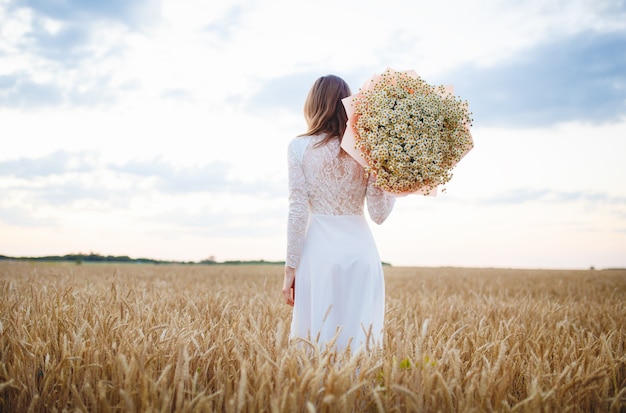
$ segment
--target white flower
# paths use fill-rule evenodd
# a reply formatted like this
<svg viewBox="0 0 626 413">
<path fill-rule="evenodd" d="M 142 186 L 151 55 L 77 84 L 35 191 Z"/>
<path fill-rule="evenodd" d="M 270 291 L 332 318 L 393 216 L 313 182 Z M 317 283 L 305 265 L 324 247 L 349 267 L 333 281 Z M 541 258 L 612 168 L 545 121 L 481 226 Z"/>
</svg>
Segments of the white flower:
<svg viewBox="0 0 626 413">
<path fill-rule="evenodd" d="M 375 185 L 389 192 L 396 193 L 414 192 L 426 188 L 426 192 L 449 181 L 452 176 L 451 170 L 461 158 L 473 145 L 469 130 L 472 120 L 466 103 L 447 93 L 442 86 L 436 88 L 429 85 L 419 77 L 388 69 L 379 79 L 357 95 L 353 102 L 356 119 L 354 123 L 356 146 L 361 149 L 368 165 L 366 169 L 375 176 Z"/>
</svg>

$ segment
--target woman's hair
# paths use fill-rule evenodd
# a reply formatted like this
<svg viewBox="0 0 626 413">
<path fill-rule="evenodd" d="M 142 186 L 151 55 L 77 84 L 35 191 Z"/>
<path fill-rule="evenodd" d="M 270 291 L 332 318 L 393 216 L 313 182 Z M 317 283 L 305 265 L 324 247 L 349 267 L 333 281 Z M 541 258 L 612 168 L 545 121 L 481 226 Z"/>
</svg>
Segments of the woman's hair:
<svg viewBox="0 0 626 413">
<path fill-rule="evenodd" d="M 350 89 L 347 83 L 339 77 L 334 75 L 328 75 L 318 78 L 311 88 L 307 96 L 304 106 L 304 115 L 308 125 L 308 131 L 301 136 L 326 133 L 326 137 L 317 144 L 322 145 L 336 137 L 341 141 L 346 128 L 347 116 L 345 109 L 341 101 L 342 99 L 351 95 Z"/>
</svg>

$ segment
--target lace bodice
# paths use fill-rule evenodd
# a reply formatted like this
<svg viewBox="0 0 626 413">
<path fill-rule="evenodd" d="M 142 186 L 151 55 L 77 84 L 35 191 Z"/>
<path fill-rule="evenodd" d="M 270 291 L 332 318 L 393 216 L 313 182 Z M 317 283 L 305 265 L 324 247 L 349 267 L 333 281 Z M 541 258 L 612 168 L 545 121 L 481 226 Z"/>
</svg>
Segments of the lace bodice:
<svg viewBox="0 0 626 413">
<path fill-rule="evenodd" d="M 374 187 L 372 179 L 366 179 L 363 167 L 345 153 L 341 154 L 339 139 L 334 139 L 321 146 L 315 146 L 324 136 L 297 137 L 291 141 L 288 148 L 289 206 L 286 266 L 296 268 L 299 261 L 305 236 L 309 213 L 327 215 L 362 215 L 365 199 L 370 217 L 375 223 L 380 224 L 387 218 L 394 205 L 394 198 L 378 188 Z"/>
</svg>

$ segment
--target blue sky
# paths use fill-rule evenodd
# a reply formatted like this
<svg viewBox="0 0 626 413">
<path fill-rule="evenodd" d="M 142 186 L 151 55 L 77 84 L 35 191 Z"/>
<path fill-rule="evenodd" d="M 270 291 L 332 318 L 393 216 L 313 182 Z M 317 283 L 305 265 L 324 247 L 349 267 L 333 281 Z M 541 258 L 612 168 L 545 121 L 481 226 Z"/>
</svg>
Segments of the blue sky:
<svg viewBox="0 0 626 413">
<path fill-rule="evenodd" d="M 92 2 L 85 0 L 0 1 L 0 255 L 30 256 L 86 252 L 177 260 L 284 259 L 287 204 L 286 181 L 286 144 L 305 129 L 301 106 L 311 84 L 319 76 L 331 73 L 344 77 L 355 92 L 372 75 L 389 67 L 399 70 L 414 69 L 431 84 L 452 84 L 473 112 L 475 148 L 459 164 L 446 192 L 433 199 L 414 195 L 399 199 L 393 214 L 383 226 L 371 225 L 383 259 L 395 265 L 575 268 L 626 267 L 626 46 L 626 1 L 561 0 L 505 2 L 500 0 L 423 2 L 390 0 L 385 3 L 323 0 L 318 2 L 162 0 Z"/>
</svg>

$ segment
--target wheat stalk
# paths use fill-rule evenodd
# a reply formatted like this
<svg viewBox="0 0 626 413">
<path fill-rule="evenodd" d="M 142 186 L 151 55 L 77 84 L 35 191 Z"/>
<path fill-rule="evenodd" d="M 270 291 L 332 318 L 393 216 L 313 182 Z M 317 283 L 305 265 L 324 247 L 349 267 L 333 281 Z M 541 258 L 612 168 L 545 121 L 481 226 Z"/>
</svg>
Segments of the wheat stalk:
<svg viewBox="0 0 626 413">
<path fill-rule="evenodd" d="M 312 340 L 289 340 L 290 309 L 280 299 L 281 266 L 168 266 L 36 264 L 0 261 L 0 411 L 230 411 L 234 412 L 415 411 L 624 411 L 626 401 L 626 271 L 565 271 L 386 267 L 387 305 L 383 350 L 352 354 L 330 351 Z"/>
</svg>

